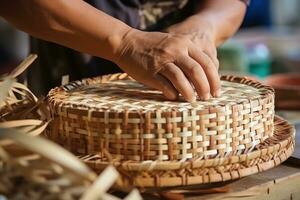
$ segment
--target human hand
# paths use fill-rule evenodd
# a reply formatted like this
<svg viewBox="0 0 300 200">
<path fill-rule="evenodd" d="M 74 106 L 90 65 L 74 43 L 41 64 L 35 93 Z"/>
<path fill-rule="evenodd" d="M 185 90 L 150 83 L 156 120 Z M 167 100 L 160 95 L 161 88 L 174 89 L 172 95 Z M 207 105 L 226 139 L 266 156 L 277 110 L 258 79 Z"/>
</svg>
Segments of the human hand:
<svg viewBox="0 0 300 200">
<path fill-rule="evenodd" d="M 196 45 L 190 37 L 183 34 L 179 34 L 155 32 L 145 32 L 132 29 L 124 36 L 121 44 L 117 50 L 115 62 L 126 72 L 136 80 L 146 85 L 159 90 L 169 99 L 173 100 L 177 98 L 179 92 L 187 101 L 192 102 L 196 100 L 196 96 L 194 91 L 196 91 L 200 100 L 206 100 L 210 98 L 210 94 L 217 97 L 220 92 L 220 81 L 214 61 Z"/>
<path fill-rule="evenodd" d="M 213 24 L 207 17 L 194 15 L 194 16 L 188 18 L 184 21 L 180 23 L 171 26 L 166 29 L 166 32 L 174 34 L 180 34 L 185 36 L 189 38 L 195 44 L 198 49 L 209 57 L 218 71 L 219 67 L 219 62 L 217 56 L 217 51 L 216 47 L 218 42 L 216 37 L 217 37 L 214 29 Z"/>
</svg>

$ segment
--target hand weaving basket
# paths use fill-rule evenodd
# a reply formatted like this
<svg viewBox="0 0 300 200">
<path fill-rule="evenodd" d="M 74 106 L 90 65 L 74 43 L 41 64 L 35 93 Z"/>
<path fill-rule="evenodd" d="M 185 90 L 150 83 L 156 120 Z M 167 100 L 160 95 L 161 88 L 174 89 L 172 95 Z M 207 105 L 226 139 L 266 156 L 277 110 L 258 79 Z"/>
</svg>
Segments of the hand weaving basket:
<svg viewBox="0 0 300 200">
<path fill-rule="evenodd" d="M 177 101 L 166 101 L 160 92 L 146 87 L 136 82 L 126 74 L 114 74 L 70 83 L 53 89 L 48 93 L 48 102 L 52 114 L 53 120 L 49 129 L 49 137 L 77 155 L 95 170 L 100 171 L 110 163 L 116 166 L 124 178 L 124 185 L 134 185 L 144 187 L 185 185 L 229 180 L 258 172 L 256 164 L 260 164 L 264 170 L 280 163 L 290 155 L 293 149 L 293 138 L 292 129 L 288 129 L 288 136 L 282 140 L 281 132 L 274 136 L 274 89 L 254 81 L 239 77 L 227 76 L 222 76 L 222 94 L 220 98 L 213 98 L 208 101 L 199 101 L 195 103 L 187 103 L 181 98 Z M 285 144 L 271 145 L 272 151 L 267 147 L 268 141 L 279 141 Z M 282 145 L 285 149 L 278 162 L 278 156 L 282 154 Z M 276 164 L 270 164 L 274 159 Z"/>
</svg>

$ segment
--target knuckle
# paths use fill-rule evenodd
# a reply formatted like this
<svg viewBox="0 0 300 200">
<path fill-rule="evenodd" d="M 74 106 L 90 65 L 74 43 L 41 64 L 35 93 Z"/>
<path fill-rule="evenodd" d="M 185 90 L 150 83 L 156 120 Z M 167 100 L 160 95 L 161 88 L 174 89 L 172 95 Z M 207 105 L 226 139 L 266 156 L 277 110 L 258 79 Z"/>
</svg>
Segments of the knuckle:
<svg viewBox="0 0 300 200">
<path fill-rule="evenodd" d="M 197 75 L 199 72 L 199 68 L 196 66 L 192 66 L 190 69 L 190 73 L 193 75 Z"/>
<path fill-rule="evenodd" d="M 214 64 L 211 59 L 207 59 L 202 67 L 205 71 L 212 70 L 214 69 L 212 69 L 214 66 Z"/>
<path fill-rule="evenodd" d="M 181 75 L 179 71 L 173 71 L 173 76 L 175 81 L 178 82 L 180 81 L 181 77 Z"/>
<path fill-rule="evenodd" d="M 159 53 L 161 57 L 169 57 L 170 56 L 172 51 L 171 52 L 172 47 L 169 45 L 167 46 L 166 46 L 163 48 L 158 50 L 158 54 Z"/>
<path fill-rule="evenodd" d="M 160 53 L 161 53 L 160 57 L 161 56 L 168 58 L 172 58 L 173 59 L 177 57 L 177 56 L 182 54 L 182 51 L 181 46 L 171 44 L 162 49 Z"/>
<path fill-rule="evenodd" d="M 174 69 L 174 67 L 170 65 L 166 65 L 165 69 L 164 67 L 164 72 L 170 76 L 170 78 L 177 80 L 178 80 L 180 76 L 178 75 L 180 75 L 176 69 Z"/>
<path fill-rule="evenodd" d="M 181 51 L 178 52 L 176 56 L 176 62 L 181 64 L 178 65 L 185 65 L 185 64 L 187 61 L 186 57 L 187 57 L 185 52 L 181 50 Z"/>
</svg>

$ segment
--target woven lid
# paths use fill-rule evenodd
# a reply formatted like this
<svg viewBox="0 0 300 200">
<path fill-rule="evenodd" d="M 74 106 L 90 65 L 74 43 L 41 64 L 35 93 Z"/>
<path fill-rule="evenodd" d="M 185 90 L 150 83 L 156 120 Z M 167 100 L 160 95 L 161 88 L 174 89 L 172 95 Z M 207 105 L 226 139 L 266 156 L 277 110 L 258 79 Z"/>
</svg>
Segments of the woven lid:
<svg viewBox="0 0 300 200">
<path fill-rule="evenodd" d="M 176 101 L 167 101 L 162 94 L 162 92 L 154 89 L 149 88 L 133 80 L 124 74 L 117 74 L 120 76 L 107 76 L 90 79 L 86 79 L 81 82 L 77 81 L 66 85 L 51 92 L 49 96 L 55 103 L 62 104 L 66 107 L 75 107 L 78 109 L 91 109 L 101 111 L 122 112 L 126 111 L 145 112 L 161 110 L 162 112 L 174 110 L 183 111 L 192 109 L 199 110 L 204 110 L 213 107 L 222 107 L 235 105 L 251 101 L 260 100 L 268 95 L 273 94 L 273 90 L 258 83 L 246 79 L 229 77 L 223 77 L 221 82 L 222 88 L 220 98 L 212 98 L 207 101 L 198 101 L 194 103 L 187 103 L 181 95 Z"/>
<path fill-rule="evenodd" d="M 178 160 L 194 158 L 206 158 L 218 156 L 222 157 L 251 151 L 255 146 L 273 134 L 274 100 L 274 94 L 272 89 L 257 82 L 243 78 L 230 76 L 222 76 L 222 92 L 221 97 L 194 103 L 185 102 L 181 97 L 176 101 L 166 101 L 161 92 L 144 86 L 136 82 L 126 74 L 115 74 L 70 83 L 54 89 L 49 92 L 48 101 L 54 116 L 53 126 L 50 132 L 52 138 L 62 144 L 76 154 L 87 154 L 106 151 L 112 155 L 125 160 Z"/>
</svg>

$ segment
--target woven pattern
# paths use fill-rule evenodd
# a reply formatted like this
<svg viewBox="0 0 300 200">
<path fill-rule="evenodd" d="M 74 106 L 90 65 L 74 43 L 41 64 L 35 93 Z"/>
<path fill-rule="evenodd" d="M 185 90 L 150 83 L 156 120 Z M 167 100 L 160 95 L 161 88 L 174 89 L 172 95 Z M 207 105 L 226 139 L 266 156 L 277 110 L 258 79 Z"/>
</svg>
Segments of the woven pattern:
<svg viewBox="0 0 300 200">
<path fill-rule="evenodd" d="M 111 156 L 124 160 L 144 161 L 149 160 L 184 160 L 193 158 L 204 159 L 219 157 L 225 157 L 250 152 L 258 144 L 273 135 L 274 99 L 274 93 L 272 89 L 257 82 L 242 78 L 230 76 L 222 77 L 222 94 L 220 98 L 213 98 L 208 101 L 198 101 L 192 104 L 184 102 L 182 98 L 175 102 L 171 101 L 166 101 L 160 92 L 146 87 L 133 80 L 125 74 L 117 74 L 74 82 L 54 89 L 48 94 L 48 101 L 54 118 L 48 135 L 54 140 L 62 144 L 76 154 L 88 154 L 109 152 Z"/>
<path fill-rule="evenodd" d="M 227 181 L 236 179 L 260 172 L 265 171 L 274 167 L 285 161 L 293 153 L 295 145 L 295 128 L 286 121 L 278 117 L 275 117 L 274 124 L 274 135 L 258 145 L 255 148 L 251 153 L 231 156 L 227 158 L 199 159 L 192 159 L 183 162 L 179 161 L 149 161 L 137 162 L 139 161 L 124 162 L 113 159 L 108 155 L 100 156 L 102 155 L 97 154 L 81 156 L 80 159 L 83 161 L 97 172 L 101 172 L 107 165 L 113 165 L 121 172 L 123 181 L 119 183 L 121 187 L 129 187 L 133 185 L 140 187 L 155 187 L 178 186 L 183 186 Z"/>
</svg>

